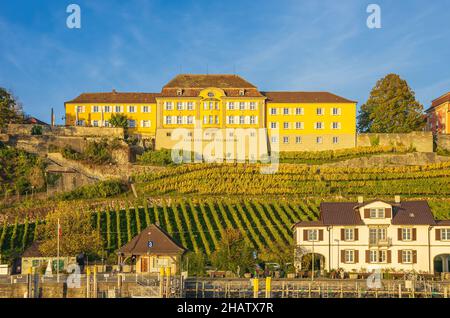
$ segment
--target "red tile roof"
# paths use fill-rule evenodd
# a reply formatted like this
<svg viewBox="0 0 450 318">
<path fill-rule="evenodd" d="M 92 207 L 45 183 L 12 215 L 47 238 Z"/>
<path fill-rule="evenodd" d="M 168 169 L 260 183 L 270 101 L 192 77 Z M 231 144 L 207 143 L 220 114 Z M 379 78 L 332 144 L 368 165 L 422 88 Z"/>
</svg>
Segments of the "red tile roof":
<svg viewBox="0 0 450 318">
<path fill-rule="evenodd" d="M 157 93 L 128 93 L 112 91 L 113 92 L 91 93 L 84 93 L 72 100 L 65 103 L 156 103 L 156 98 L 161 94 Z"/>
<path fill-rule="evenodd" d="M 290 92 L 284 91 L 286 92 L 262 92 L 263 95 L 267 97 L 267 103 L 273 103 L 358 103 L 355 101 L 353 101 L 328 92 Z"/>
<path fill-rule="evenodd" d="M 432 101 L 431 107 L 426 110 L 427 112 L 440 105 L 446 102 L 450 102 L 450 92 L 449 92 L 445 94 Z"/>
<path fill-rule="evenodd" d="M 255 88 L 257 87 L 245 80 L 241 77 L 237 75 L 221 74 L 179 74 L 165 85 L 163 88 L 201 88 L 216 87 L 224 89 L 225 88 Z"/>
</svg>

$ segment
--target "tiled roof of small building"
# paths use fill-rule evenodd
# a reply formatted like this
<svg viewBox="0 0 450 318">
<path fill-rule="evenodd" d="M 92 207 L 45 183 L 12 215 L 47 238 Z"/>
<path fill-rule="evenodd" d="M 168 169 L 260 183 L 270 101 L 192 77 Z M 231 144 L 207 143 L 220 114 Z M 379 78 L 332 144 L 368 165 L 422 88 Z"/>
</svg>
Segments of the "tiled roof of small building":
<svg viewBox="0 0 450 318">
<path fill-rule="evenodd" d="M 145 255 L 149 254 L 164 255 L 176 255 L 184 253 L 187 250 L 172 239 L 168 233 L 166 233 L 163 229 L 156 225 L 152 224 L 137 235 L 129 242 L 120 248 L 118 252 L 127 255 Z"/>
<path fill-rule="evenodd" d="M 364 223 L 361 219 L 358 208 L 373 202 L 380 201 L 382 200 L 375 200 L 366 203 L 342 202 L 325 202 L 320 204 L 320 221 L 306 222 L 300 222 L 295 225 L 300 227 L 313 226 L 320 226 L 320 222 L 324 226 L 335 225 L 335 226 L 358 225 L 363 225 Z M 381 201 L 391 205 L 393 210 L 392 225 L 433 225 L 440 224 L 445 225 L 450 224 L 450 220 L 440 221 L 436 222 L 427 201 L 406 201 L 399 203 Z"/>
<path fill-rule="evenodd" d="M 267 97 L 267 103 L 274 103 L 356 103 L 356 101 L 353 101 L 328 92 L 299 92 L 301 91 L 293 92 L 262 92 L 263 95 Z"/>
<path fill-rule="evenodd" d="M 65 103 L 156 103 L 156 98 L 161 94 L 157 93 L 136 93 L 130 92 L 130 93 L 111 91 L 113 92 L 88 93 L 83 93 L 74 99 Z"/>
</svg>

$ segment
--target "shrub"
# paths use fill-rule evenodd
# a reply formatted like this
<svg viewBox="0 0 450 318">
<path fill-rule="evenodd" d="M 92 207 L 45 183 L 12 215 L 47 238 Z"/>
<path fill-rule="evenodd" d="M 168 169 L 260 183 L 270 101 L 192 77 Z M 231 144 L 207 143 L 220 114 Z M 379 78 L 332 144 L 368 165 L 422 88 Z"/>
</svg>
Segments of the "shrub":
<svg viewBox="0 0 450 318">
<path fill-rule="evenodd" d="M 167 149 L 156 150 L 151 150 L 145 151 L 142 155 L 138 157 L 138 162 L 142 164 L 151 165 L 161 165 L 159 166 L 173 164 L 173 162 L 171 156 L 171 151 Z"/>
<path fill-rule="evenodd" d="M 43 131 L 43 130 L 42 126 L 38 125 L 34 125 L 31 130 L 31 135 L 42 135 Z"/>
<path fill-rule="evenodd" d="M 122 181 L 118 180 L 108 180 L 106 181 L 102 181 L 95 184 L 83 186 L 76 189 L 72 191 L 63 193 L 58 195 L 57 197 L 62 200 L 87 199 L 100 198 L 104 198 L 116 196 L 123 193 L 127 191 L 127 187 Z"/>
<path fill-rule="evenodd" d="M 64 158 L 72 160 L 83 161 L 88 163 L 99 164 L 105 164 L 112 163 L 112 155 L 111 151 L 118 146 L 116 141 L 112 142 L 110 146 L 106 140 L 102 140 L 100 141 L 94 141 L 88 142 L 84 152 L 81 153 L 74 150 L 68 146 L 66 146 L 60 151 Z"/>
<path fill-rule="evenodd" d="M 113 113 L 111 117 L 109 122 L 112 127 L 125 128 L 123 129 L 128 128 L 128 120 L 126 116 L 126 115 L 119 113 Z"/>
</svg>

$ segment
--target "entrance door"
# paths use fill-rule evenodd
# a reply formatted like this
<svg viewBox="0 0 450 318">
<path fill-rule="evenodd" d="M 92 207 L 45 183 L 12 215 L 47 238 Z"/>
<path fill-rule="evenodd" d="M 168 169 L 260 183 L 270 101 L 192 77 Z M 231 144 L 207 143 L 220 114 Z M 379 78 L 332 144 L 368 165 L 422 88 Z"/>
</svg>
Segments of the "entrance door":
<svg viewBox="0 0 450 318">
<path fill-rule="evenodd" d="M 141 272 L 145 272 L 144 273 L 148 272 L 149 266 L 149 261 L 148 257 L 142 257 L 141 260 Z"/>
</svg>

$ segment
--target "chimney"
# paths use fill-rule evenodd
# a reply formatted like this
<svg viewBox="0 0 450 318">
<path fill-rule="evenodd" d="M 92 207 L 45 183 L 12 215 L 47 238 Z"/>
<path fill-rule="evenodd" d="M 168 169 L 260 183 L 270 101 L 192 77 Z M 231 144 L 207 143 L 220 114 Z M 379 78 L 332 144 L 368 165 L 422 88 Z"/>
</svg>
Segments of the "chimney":
<svg viewBox="0 0 450 318">
<path fill-rule="evenodd" d="M 363 196 L 358 196 L 358 203 L 361 204 L 364 202 Z"/>
<path fill-rule="evenodd" d="M 394 199 L 395 203 L 399 203 L 397 204 L 401 203 L 401 200 L 399 195 L 395 195 Z"/>
</svg>

